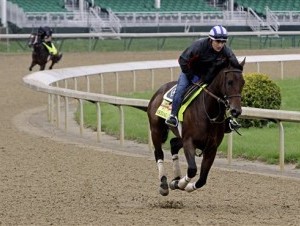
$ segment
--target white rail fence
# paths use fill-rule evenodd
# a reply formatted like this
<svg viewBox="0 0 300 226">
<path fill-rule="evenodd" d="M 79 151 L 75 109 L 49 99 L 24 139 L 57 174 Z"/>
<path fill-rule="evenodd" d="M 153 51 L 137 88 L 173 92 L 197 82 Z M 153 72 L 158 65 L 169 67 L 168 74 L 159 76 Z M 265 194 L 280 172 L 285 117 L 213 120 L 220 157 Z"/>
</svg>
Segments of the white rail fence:
<svg viewBox="0 0 300 226">
<path fill-rule="evenodd" d="M 67 133 L 69 127 L 68 122 L 70 100 L 77 100 L 79 104 L 80 116 L 79 130 L 81 135 L 83 134 L 84 122 L 84 118 L 83 103 L 85 100 L 94 102 L 97 107 L 97 140 L 101 143 L 101 112 L 100 103 L 106 103 L 115 105 L 119 108 L 120 120 L 120 145 L 123 145 L 125 136 L 124 127 L 125 118 L 124 115 L 124 106 L 148 106 L 149 100 L 125 98 L 104 94 L 104 80 L 111 76 L 105 76 L 108 74 L 114 74 L 115 82 L 114 84 L 117 95 L 120 91 L 120 75 L 124 73 L 131 76 L 129 80 L 132 81 L 132 86 L 131 91 L 136 91 L 138 78 L 137 74 L 142 72 L 148 76 L 150 75 L 149 81 L 152 90 L 157 89 L 156 84 L 163 84 L 161 82 L 157 83 L 156 79 L 158 74 L 163 72 L 159 70 L 164 70 L 164 76 L 166 79 L 165 70 L 169 71 L 170 76 L 167 81 L 176 80 L 178 75 L 174 76 L 174 71 L 178 69 L 178 65 L 177 60 L 164 60 L 162 61 L 146 61 L 108 64 L 104 65 L 89 66 L 40 71 L 29 74 L 23 78 L 24 84 L 35 91 L 48 93 L 48 119 L 52 124 L 56 124 L 57 128 L 62 126 L 60 125 L 64 120 L 64 128 Z M 279 126 L 279 148 L 280 156 L 279 167 L 282 172 L 284 169 L 284 130 L 282 122 L 300 122 L 300 112 L 262 109 L 243 107 L 242 118 L 272 119 L 278 122 Z M 261 56 L 247 56 L 247 64 L 253 63 L 257 65 L 258 72 L 262 63 L 267 62 L 279 63 L 281 70 L 281 78 L 284 77 L 285 62 L 290 61 L 300 61 L 300 55 L 265 55 Z M 231 164 L 232 158 L 232 134 L 228 136 L 228 163 Z M 90 81 L 96 77 L 100 83 L 100 88 L 99 92 L 91 92 L 92 86 Z M 65 119 L 61 120 L 61 110 L 64 110 Z M 151 139 L 149 130 L 149 148 L 152 148 Z M 61 99 L 65 101 L 61 105 Z"/>
<path fill-rule="evenodd" d="M 106 38 L 114 38 L 118 37 L 123 38 L 163 38 L 186 37 L 207 37 L 207 32 L 190 32 L 186 33 L 182 32 L 174 32 L 170 33 L 125 33 L 115 34 L 107 33 L 109 34 L 97 33 L 57 33 L 53 34 L 54 38 L 96 38 L 100 36 Z M 300 31 L 276 31 L 272 32 L 268 31 L 250 31 L 248 32 L 230 32 L 230 36 L 266 36 L 270 35 L 271 36 L 275 35 L 290 36 L 300 35 Z M 0 39 L 28 39 L 30 34 L 0 34 Z"/>
</svg>

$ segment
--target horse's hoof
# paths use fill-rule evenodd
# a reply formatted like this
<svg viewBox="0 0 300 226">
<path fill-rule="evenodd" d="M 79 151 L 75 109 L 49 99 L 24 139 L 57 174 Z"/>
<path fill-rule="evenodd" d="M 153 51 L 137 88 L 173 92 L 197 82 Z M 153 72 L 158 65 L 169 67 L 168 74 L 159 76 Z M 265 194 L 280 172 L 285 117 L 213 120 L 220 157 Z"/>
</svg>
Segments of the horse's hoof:
<svg viewBox="0 0 300 226">
<path fill-rule="evenodd" d="M 169 189 L 164 189 L 160 187 L 159 189 L 159 193 L 163 196 L 167 196 L 169 193 Z"/>
<path fill-rule="evenodd" d="M 166 182 L 162 182 L 160 185 L 159 192 L 162 196 L 167 196 L 169 193 L 169 188 L 167 183 Z"/>
<path fill-rule="evenodd" d="M 174 180 L 170 182 L 169 185 L 170 189 L 173 190 L 179 189 L 178 184 L 179 180 Z"/>
<path fill-rule="evenodd" d="M 163 196 L 167 196 L 169 193 L 169 187 L 167 181 L 167 179 L 164 175 L 161 179 L 161 185 L 160 183 L 159 193 Z"/>
</svg>

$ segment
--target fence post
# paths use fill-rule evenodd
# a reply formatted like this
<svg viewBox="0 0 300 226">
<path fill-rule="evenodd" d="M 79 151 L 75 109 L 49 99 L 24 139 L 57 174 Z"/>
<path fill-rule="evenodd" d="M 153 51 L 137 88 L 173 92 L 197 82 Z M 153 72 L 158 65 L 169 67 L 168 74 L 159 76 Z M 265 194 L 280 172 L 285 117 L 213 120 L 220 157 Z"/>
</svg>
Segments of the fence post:
<svg viewBox="0 0 300 226">
<path fill-rule="evenodd" d="M 120 116 L 120 143 L 123 147 L 124 143 L 124 120 L 125 122 L 124 117 L 124 111 L 123 106 L 119 105 L 118 108 L 119 108 Z"/>
<path fill-rule="evenodd" d="M 118 72 L 115 72 L 116 80 L 116 94 L 119 94 L 119 77 Z"/>
<path fill-rule="evenodd" d="M 83 100 L 81 99 L 77 100 L 79 101 L 80 107 L 80 134 L 82 137 L 83 133 L 84 120 L 83 111 Z"/>
<path fill-rule="evenodd" d="M 284 171 L 284 130 L 283 125 L 281 121 L 279 121 L 279 160 L 280 170 L 283 171 Z"/>
<path fill-rule="evenodd" d="M 69 131 L 68 130 L 68 121 L 69 107 L 69 100 L 67 96 L 64 97 L 65 103 L 65 132 Z"/>
<path fill-rule="evenodd" d="M 133 92 L 136 92 L 136 71 L 134 70 L 132 71 L 133 75 Z"/>
<path fill-rule="evenodd" d="M 102 131 L 101 124 L 101 112 L 100 103 L 98 102 L 96 103 L 97 111 L 97 141 L 100 142 L 101 142 L 101 129 Z"/>
<path fill-rule="evenodd" d="M 228 136 L 227 139 L 228 146 L 227 149 L 227 156 L 228 164 L 231 165 L 232 161 L 232 155 L 233 139 L 233 132 L 232 132 L 227 135 Z"/>
</svg>

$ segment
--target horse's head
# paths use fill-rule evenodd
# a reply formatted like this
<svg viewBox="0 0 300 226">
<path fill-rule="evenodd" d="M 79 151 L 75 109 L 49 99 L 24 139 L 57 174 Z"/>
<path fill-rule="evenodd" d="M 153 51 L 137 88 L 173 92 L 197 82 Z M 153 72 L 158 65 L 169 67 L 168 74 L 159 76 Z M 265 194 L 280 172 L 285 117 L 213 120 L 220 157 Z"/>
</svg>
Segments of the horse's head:
<svg viewBox="0 0 300 226">
<path fill-rule="evenodd" d="M 29 38 L 28 43 L 27 43 L 29 47 L 32 47 L 36 38 L 36 35 L 38 34 L 33 33 L 31 34 L 30 34 Z"/>
<path fill-rule="evenodd" d="M 233 117 L 237 117 L 242 113 L 241 100 L 241 95 L 243 87 L 245 83 L 242 72 L 243 72 L 243 67 L 245 63 L 245 57 L 244 60 L 239 64 L 241 65 L 230 65 L 220 71 L 218 76 L 215 77 L 219 79 L 215 79 L 218 84 L 217 86 L 219 90 L 219 92 L 218 92 L 223 98 L 225 106 Z"/>
</svg>

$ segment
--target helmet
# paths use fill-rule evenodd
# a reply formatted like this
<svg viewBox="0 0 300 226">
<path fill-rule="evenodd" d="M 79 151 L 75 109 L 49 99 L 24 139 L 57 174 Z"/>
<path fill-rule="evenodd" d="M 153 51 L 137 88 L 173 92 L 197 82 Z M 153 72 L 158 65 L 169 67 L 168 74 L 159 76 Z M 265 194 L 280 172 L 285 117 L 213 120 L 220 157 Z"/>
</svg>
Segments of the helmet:
<svg viewBox="0 0 300 226">
<path fill-rule="evenodd" d="M 39 35 L 43 35 L 48 37 L 52 36 L 52 29 L 50 27 L 46 26 L 44 27 L 39 27 L 38 29 L 38 33 Z"/>
<path fill-rule="evenodd" d="M 209 33 L 209 37 L 213 40 L 219 40 L 226 41 L 228 37 L 227 32 L 227 31 L 223 26 L 219 25 L 218 25 L 216 26 L 215 26 L 211 29 Z"/>
<path fill-rule="evenodd" d="M 51 28 L 46 26 L 45 28 L 44 26 L 45 35 L 48 37 L 52 36 L 52 29 Z"/>
</svg>

